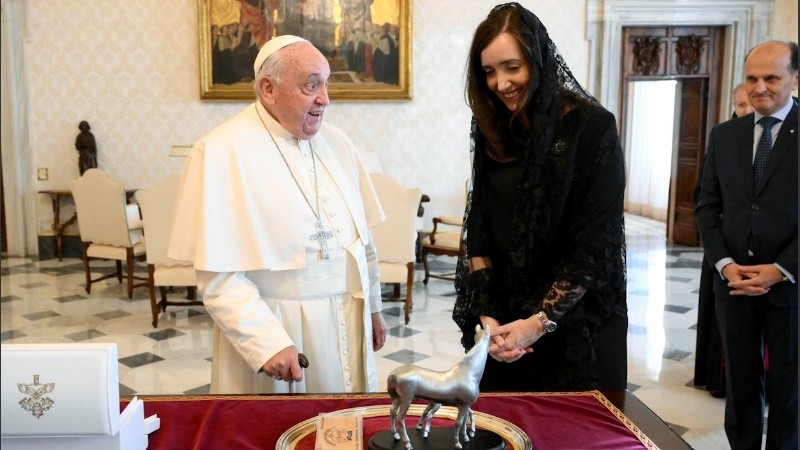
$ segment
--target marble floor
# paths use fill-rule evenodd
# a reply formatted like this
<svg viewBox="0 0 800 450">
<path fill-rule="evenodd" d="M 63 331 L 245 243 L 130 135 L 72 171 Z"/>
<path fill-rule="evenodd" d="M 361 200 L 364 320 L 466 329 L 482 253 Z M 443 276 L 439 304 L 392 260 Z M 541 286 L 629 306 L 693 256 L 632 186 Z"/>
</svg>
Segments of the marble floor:
<svg viewBox="0 0 800 450">
<path fill-rule="evenodd" d="M 170 308 L 160 316 L 158 329 L 152 327 L 147 288 L 136 288 L 133 299 L 128 299 L 123 286 L 114 279 L 95 284 L 90 295 L 85 295 L 82 262 L 75 258 L 41 260 L 3 256 L 0 262 L 2 281 L 0 343 L 113 342 L 118 343 L 120 394 L 199 394 L 208 392 L 211 364 L 212 321 L 200 306 Z M 628 388 L 696 449 L 729 449 L 723 429 L 724 400 L 712 397 L 707 391 L 692 386 L 693 377 L 697 299 L 702 249 L 666 244 L 664 223 L 629 215 L 626 219 L 627 242 L 629 327 L 628 334 Z M 422 282 L 422 270 L 419 264 L 413 293 L 414 308 L 409 325 L 404 324 L 401 304 L 386 302 L 384 309 L 391 335 L 378 357 L 379 381 L 400 364 L 410 363 L 436 370 L 447 369 L 464 354 L 459 342 L 460 332 L 450 317 L 454 299 L 453 282 L 432 278 L 426 287 Z M 453 267 L 453 261 L 443 258 L 432 263 L 433 269 L 445 271 Z M 184 294 L 179 291 L 171 294 L 171 298 Z"/>
</svg>

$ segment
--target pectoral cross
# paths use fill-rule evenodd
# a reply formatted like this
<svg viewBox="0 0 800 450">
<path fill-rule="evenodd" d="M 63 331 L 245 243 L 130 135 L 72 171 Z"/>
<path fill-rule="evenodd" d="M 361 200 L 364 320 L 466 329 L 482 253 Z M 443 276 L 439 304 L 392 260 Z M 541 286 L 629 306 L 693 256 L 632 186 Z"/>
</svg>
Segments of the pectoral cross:
<svg viewBox="0 0 800 450">
<path fill-rule="evenodd" d="M 319 240 L 321 258 L 325 260 L 331 259 L 330 258 L 327 241 L 328 238 L 332 238 L 334 236 L 333 232 L 323 229 L 322 225 L 321 220 L 318 220 L 315 226 L 316 226 L 317 231 L 313 233 L 309 236 L 311 240 Z"/>
</svg>

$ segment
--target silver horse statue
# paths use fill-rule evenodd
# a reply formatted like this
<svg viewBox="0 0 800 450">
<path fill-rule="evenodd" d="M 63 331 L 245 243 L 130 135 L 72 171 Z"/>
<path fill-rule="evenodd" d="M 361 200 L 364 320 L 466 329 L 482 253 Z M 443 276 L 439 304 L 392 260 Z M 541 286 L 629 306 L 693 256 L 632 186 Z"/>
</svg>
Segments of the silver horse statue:
<svg viewBox="0 0 800 450">
<path fill-rule="evenodd" d="M 423 430 L 423 437 L 428 437 L 432 421 L 434 416 L 441 406 L 442 404 L 430 401 L 421 415 L 416 428 Z M 466 436 L 469 438 L 474 437 L 475 433 L 475 424 L 471 407 L 468 411 L 464 426 L 464 432 L 469 434 Z M 469 439 L 465 439 L 467 442 Z"/>
<path fill-rule="evenodd" d="M 481 329 L 481 325 L 476 325 L 475 344 L 462 360 L 446 371 L 440 372 L 422 368 L 412 365 L 404 365 L 391 372 L 387 380 L 387 389 L 392 399 L 390 411 L 391 431 L 395 440 L 401 439 L 401 435 L 396 429 L 399 422 L 406 449 L 411 450 L 412 446 L 406 430 L 405 417 L 412 401 L 416 398 L 429 401 L 428 405 L 420 418 L 417 428 L 420 429 L 425 423 L 424 437 L 427 437 L 433 416 L 442 404 L 457 407 L 458 411 L 454 429 L 455 449 L 462 449 L 461 441 L 468 442 L 474 434 L 475 425 L 472 416 L 471 406 L 479 397 L 479 382 L 482 376 L 487 358 L 490 341 L 490 328 Z M 471 433 L 467 432 L 467 423 L 471 423 Z"/>
</svg>

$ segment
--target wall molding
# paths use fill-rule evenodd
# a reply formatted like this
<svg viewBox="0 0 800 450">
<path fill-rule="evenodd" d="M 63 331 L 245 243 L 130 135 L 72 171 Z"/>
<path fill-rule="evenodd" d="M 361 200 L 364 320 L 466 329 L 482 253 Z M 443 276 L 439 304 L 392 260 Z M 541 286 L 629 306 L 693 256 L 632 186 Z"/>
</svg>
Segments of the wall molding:
<svg viewBox="0 0 800 450">
<path fill-rule="evenodd" d="M 772 21 L 773 0 L 655 0 L 651 1 L 631 0 L 587 0 L 587 39 L 590 43 L 589 68 L 589 87 L 597 99 L 619 119 L 621 112 L 619 96 L 620 92 L 622 39 L 622 28 L 629 26 L 685 26 L 689 25 L 722 26 L 726 28 L 723 56 L 721 91 L 719 97 L 721 113 L 729 112 L 731 103 L 730 92 L 736 82 L 740 82 L 746 51 L 757 43 L 767 39 Z"/>
</svg>

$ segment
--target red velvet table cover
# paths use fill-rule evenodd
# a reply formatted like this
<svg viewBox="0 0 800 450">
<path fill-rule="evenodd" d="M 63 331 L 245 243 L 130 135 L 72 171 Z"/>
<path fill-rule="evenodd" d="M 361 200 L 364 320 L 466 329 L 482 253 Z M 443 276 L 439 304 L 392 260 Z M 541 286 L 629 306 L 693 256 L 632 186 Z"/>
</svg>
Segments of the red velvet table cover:
<svg viewBox="0 0 800 450">
<path fill-rule="evenodd" d="M 357 394 L 282 396 L 205 396 L 143 397 L 146 418 L 156 413 L 161 420 L 160 429 L 149 435 L 148 450 L 205 449 L 275 449 L 276 443 L 283 433 L 294 425 L 320 414 L 344 409 L 377 405 L 387 406 L 391 403 L 388 394 Z M 505 419 L 523 430 L 531 441 L 534 449 L 606 449 L 613 450 L 640 449 L 657 449 L 656 445 L 598 391 L 574 393 L 483 393 L 473 406 L 473 410 Z M 364 420 L 364 449 L 372 434 L 389 428 L 389 417 L 374 417 Z M 315 432 L 297 443 L 297 450 L 314 449 Z M 452 420 L 436 419 L 434 426 L 452 426 Z M 414 427 L 418 418 L 409 416 L 406 421 L 409 430 Z"/>
</svg>

